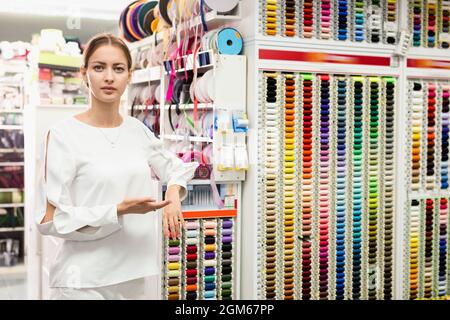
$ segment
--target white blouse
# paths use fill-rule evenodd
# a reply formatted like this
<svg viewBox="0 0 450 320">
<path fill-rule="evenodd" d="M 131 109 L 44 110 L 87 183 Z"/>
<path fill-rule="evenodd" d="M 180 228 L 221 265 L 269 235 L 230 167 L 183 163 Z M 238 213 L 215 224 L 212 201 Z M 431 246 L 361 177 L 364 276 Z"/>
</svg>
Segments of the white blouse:
<svg viewBox="0 0 450 320">
<path fill-rule="evenodd" d="M 126 116 L 120 126 L 115 128 L 98 128 L 71 117 L 53 126 L 49 131 L 49 139 L 47 149 L 47 180 L 44 179 L 45 166 L 41 165 L 39 189 L 39 208 L 36 218 L 37 227 L 42 234 L 64 238 L 50 270 L 50 287 L 71 287 L 84 288 L 105 286 L 160 273 L 156 257 L 158 240 L 163 236 L 156 233 L 157 224 L 161 222 L 155 212 L 117 216 L 117 205 L 126 198 L 150 197 L 157 198 L 156 194 L 151 194 L 151 166 L 159 179 L 169 185 L 181 185 L 180 200 L 184 199 L 187 193 L 186 184 L 193 176 L 198 164 L 194 162 L 185 163 L 175 155 L 163 149 L 163 145 L 145 125 L 133 117 Z M 45 215 L 47 199 L 56 209 L 52 221 L 40 224 Z M 45 140 L 42 153 L 45 160 Z M 116 142 L 114 148 L 111 142 Z"/>
</svg>

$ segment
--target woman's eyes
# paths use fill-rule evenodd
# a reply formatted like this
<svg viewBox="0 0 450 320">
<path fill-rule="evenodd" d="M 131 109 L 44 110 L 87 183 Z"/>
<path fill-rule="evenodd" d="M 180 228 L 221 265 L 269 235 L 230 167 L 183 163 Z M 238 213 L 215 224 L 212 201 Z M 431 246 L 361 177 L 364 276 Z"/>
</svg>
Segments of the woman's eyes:
<svg viewBox="0 0 450 320">
<path fill-rule="evenodd" d="M 100 72 L 104 70 L 104 67 L 99 65 L 93 67 L 94 71 Z M 119 73 L 121 73 L 125 71 L 126 70 L 122 67 L 115 67 L 114 70 Z"/>
</svg>

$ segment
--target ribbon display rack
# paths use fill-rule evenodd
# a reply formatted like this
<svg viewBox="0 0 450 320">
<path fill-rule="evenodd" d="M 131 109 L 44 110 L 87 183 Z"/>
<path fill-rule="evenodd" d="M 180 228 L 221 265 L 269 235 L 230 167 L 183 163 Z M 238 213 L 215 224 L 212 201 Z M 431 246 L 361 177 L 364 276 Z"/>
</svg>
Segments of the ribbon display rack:
<svg viewBox="0 0 450 320">
<path fill-rule="evenodd" d="M 166 34 L 160 33 L 129 44 L 133 57 L 133 62 L 138 68 L 133 72 L 131 84 L 128 89 L 128 113 L 140 119 L 164 144 L 166 148 L 176 154 L 186 162 L 195 161 L 200 164 L 192 181 L 188 182 L 188 196 L 182 203 L 182 211 L 187 224 L 180 239 L 167 239 L 162 237 L 159 246 L 161 253 L 161 276 L 158 287 L 158 294 L 162 299 L 181 300 L 239 299 L 240 295 L 240 248 L 241 184 L 245 179 L 248 166 L 247 145 L 246 141 L 248 124 L 246 113 L 246 73 L 247 65 L 245 56 L 234 54 L 220 54 L 215 41 L 216 34 L 212 31 L 203 35 L 201 49 L 184 55 L 164 56 L 162 47 L 168 43 L 166 37 L 183 30 L 172 28 Z M 204 19 L 197 17 L 190 22 L 187 30 L 192 32 L 204 23 L 209 28 L 222 27 L 240 18 L 240 2 L 233 14 L 223 15 L 213 11 L 206 13 Z M 162 199 L 166 190 L 165 186 L 155 180 L 155 187 Z"/>
</svg>

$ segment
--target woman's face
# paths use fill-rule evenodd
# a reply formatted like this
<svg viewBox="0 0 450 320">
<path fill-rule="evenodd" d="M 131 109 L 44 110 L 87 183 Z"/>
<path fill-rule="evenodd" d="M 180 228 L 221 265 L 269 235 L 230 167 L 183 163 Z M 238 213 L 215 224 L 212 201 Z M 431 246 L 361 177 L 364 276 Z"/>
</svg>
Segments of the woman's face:
<svg viewBox="0 0 450 320">
<path fill-rule="evenodd" d="M 111 45 L 104 45 L 97 48 L 93 53 L 89 59 L 87 69 L 82 66 L 81 71 L 84 80 L 88 85 L 91 93 L 96 99 L 102 102 L 109 103 L 119 101 L 127 85 L 131 75 L 128 69 L 127 60 L 123 51 L 118 47 Z"/>
</svg>

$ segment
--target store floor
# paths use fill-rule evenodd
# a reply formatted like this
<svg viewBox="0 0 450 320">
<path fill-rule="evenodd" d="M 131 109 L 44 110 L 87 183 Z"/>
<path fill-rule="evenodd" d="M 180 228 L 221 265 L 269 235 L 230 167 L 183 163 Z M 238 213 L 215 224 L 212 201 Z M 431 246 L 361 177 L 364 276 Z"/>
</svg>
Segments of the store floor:
<svg viewBox="0 0 450 320">
<path fill-rule="evenodd" d="M 26 268 L 22 265 L 11 267 L 0 267 L 0 300 L 9 300 L 26 299 Z"/>
</svg>

